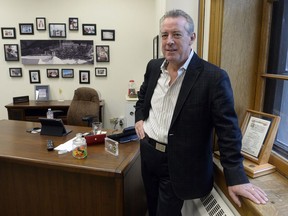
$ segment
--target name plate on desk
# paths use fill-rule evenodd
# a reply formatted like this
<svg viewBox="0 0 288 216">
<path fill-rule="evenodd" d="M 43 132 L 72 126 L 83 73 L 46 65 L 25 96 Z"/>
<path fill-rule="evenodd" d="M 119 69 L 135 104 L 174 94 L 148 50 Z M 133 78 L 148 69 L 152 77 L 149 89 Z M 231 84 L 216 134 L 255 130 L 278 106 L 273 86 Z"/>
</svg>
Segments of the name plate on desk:
<svg viewBox="0 0 288 216">
<path fill-rule="evenodd" d="M 29 102 L 29 96 L 21 96 L 17 97 L 13 97 L 13 104 L 24 103 Z"/>
</svg>

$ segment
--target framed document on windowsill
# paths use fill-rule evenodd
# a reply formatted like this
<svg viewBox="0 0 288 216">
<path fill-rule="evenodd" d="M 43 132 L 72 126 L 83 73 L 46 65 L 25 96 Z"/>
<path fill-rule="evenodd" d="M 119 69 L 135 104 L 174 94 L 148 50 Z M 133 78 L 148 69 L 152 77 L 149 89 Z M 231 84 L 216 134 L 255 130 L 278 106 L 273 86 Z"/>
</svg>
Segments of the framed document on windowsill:
<svg viewBox="0 0 288 216">
<path fill-rule="evenodd" d="M 280 117 L 274 115 L 256 111 L 252 110 L 247 110 L 247 112 L 241 128 L 243 136 L 242 141 L 242 147 L 241 152 L 244 157 L 243 163 L 246 174 L 251 177 L 254 178 L 274 172 L 276 170 L 274 166 L 268 163 L 272 148 L 277 132 L 280 121 Z"/>
<path fill-rule="evenodd" d="M 272 121 L 263 119 L 253 116 L 251 116 L 247 125 L 245 133 L 243 136 L 242 143 L 242 151 L 247 153 L 257 158 L 259 154 L 263 144 L 269 128 L 271 122 Z"/>
<path fill-rule="evenodd" d="M 245 118 L 241 128 L 243 136 L 242 143 L 242 148 L 241 150 L 244 157 L 258 164 L 264 164 L 268 162 L 272 148 L 277 132 L 280 121 L 280 117 L 275 115 L 265 113 L 252 110 L 247 110 Z"/>
</svg>

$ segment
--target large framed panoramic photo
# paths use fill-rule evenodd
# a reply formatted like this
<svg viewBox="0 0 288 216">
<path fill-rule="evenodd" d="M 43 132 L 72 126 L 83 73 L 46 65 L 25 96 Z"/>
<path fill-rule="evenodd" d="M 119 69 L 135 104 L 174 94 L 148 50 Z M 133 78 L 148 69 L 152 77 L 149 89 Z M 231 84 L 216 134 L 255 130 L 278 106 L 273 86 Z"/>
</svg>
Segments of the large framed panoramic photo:
<svg viewBox="0 0 288 216">
<path fill-rule="evenodd" d="M 20 40 L 21 52 L 21 60 L 24 65 L 34 65 L 41 64 L 39 65 L 45 64 L 49 65 L 82 64 L 94 64 L 94 57 L 93 52 L 94 54 L 93 40 Z"/>
</svg>

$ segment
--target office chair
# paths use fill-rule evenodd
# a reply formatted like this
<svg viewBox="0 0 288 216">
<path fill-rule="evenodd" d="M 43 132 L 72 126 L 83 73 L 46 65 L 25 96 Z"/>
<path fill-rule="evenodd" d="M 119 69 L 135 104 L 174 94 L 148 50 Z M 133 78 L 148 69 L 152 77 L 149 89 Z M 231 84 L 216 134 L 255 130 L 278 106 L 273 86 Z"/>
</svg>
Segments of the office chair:
<svg viewBox="0 0 288 216">
<path fill-rule="evenodd" d="M 99 121 L 99 113 L 100 105 L 99 96 L 96 90 L 88 87 L 80 87 L 74 91 L 74 95 L 67 113 L 67 125 L 87 126 L 91 127 L 93 121 Z"/>
</svg>

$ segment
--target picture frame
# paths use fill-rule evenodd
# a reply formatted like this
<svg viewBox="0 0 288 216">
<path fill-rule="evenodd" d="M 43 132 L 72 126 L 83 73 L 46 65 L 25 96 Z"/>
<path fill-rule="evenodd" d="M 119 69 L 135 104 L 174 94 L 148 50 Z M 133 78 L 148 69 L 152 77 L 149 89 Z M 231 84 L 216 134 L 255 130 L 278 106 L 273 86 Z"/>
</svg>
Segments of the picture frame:
<svg viewBox="0 0 288 216">
<path fill-rule="evenodd" d="M 9 68 L 9 71 L 10 77 L 22 77 L 22 68 Z"/>
<path fill-rule="evenodd" d="M 96 35 L 97 33 L 96 24 L 82 24 L 82 34 L 85 35 Z"/>
<path fill-rule="evenodd" d="M 46 18 L 42 17 L 36 17 L 36 28 L 38 31 L 42 31 L 46 30 Z"/>
<path fill-rule="evenodd" d="M 19 49 L 18 44 L 4 44 L 4 51 L 5 57 L 5 61 L 19 61 Z"/>
<path fill-rule="evenodd" d="M 80 70 L 79 73 L 79 83 L 82 84 L 90 84 L 90 71 L 88 70 Z"/>
<path fill-rule="evenodd" d="M 12 28 L 8 28 L 2 27 L 1 30 L 2 35 L 2 39 L 16 39 L 16 28 L 10 27 Z"/>
<path fill-rule="evenodd" d="M 52 38 L 66 38 L 66 24 L 64 23 L 49 23 L 49 37 Z"/>
<path fill-rule="evenodd" d="M 69 19 L 68 17 L 69 29 L 71 31 L 78 31 L 79 29 L 79 23 L 78 18 L 74 17 L 70 17 Z"/>
<path fill-rule="evenodd" d="M 40 70 L 29 70 L 29 73 L 30 83 L 41 83 Z"/>
<path fill-rule="evenodd" d="M 65 67 L 71 67 L 71 65 L 94 65 L 95 60 L 95 49 L 93 40 L 72 40 L 62 39 L 34 40 L 28 39 L 30 40 L 20 40 L 20 58 L 23 65 L 67 65 Z M 82 46 L 81 51 L 79 51 L 79 46 Z M 48 66 L 51 67 L 58 68 L 55 66 Z M 69 52 L 66 51 L 69 50 Z"/>
<path fill-rule="evenodd" d="M 63 69 L 61 70 L 62 78 L 74 78 L 74 69 Z"/>
<path fill-rule="evenodd" d="M 159 56 L 159 51 L 158 53 L 159 48 L 158 43 L 159 45 L 159 35 L 158 35 L 154 37 L 153 40 L 153 59 L 157 59 Z"/>
<path fill-rule="evenodd" d="M 108 45 L 96 45 L 96 62 L 110 62 L 110 49 Z"/>
<path fill-rule="evenodd" d="M 46 70 L 47 72 L 47 78 L 59 78 L 59 69 L 48 69 Z"/>
<path fill-rule="evenodd" d="M 34 27 L 33 23 L 20 23 L 19 25 L 20 35 L 33 35 L 34 33 Z"/>
<path fill-rule="evenodd" d="M 42 101 L 49 101 L 49 85 L 35 85 L 35 99 L 37 102 Z"/>
<path fill-rule="evenodd" d="M 95 76 L 98 77 L 107 77 L 107 68 L 105 67 L 96 67 L 95 70 Z"/>
<path fill-rule="evenodd" d="M 101 40 L 104 41 L 115 41 L 115 30 L 110 30 L 104 29 L 102 30 L 101 31 Z"/>
<path fill-rule="evenodd" d="M 275 115 L 270 114 L 252 110 L 248 109 L 245 116 L 244 120 L 242 124 L 241 129 L 243 135 L 241 152 L 244 157 L 245 158 L 259 165 L 268 163 L 268 162 L 272 148 L 277 132 L 280 121 L 280 117 Z M 249 131 L 250 124 L 254 124 L 253 122 L 251 123 L 251 118 L 258 120 L 259 120 L 260 124 L 264 124 L 260 121 L 262 120 L 265 122 L 270 122 L 267 132 L 263 134 L 265 138 L 262 143 L 260 143 L 261 146 L 259 154 L 256 156 L 254 156 L 246 150 L 245 152 L 243 149 L 245 146 L 245 137 Z M 261 134 L 257 134 L 255 137 L 255 133 L 257 133 L 252 131 L 254 134 L 253 136 L 250 136 L 248 144 L 251 145 L 255 146 L 255 143 L 258 141 Z M 258 133 L 260 130 L 265 131 L 261 128 L 257 129 Z"/>
</svg>

